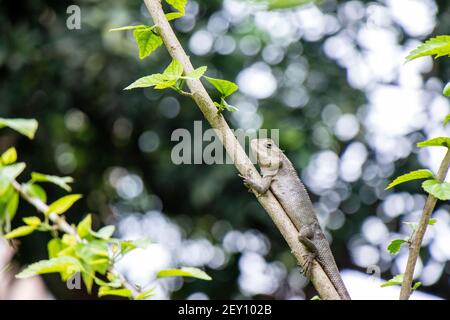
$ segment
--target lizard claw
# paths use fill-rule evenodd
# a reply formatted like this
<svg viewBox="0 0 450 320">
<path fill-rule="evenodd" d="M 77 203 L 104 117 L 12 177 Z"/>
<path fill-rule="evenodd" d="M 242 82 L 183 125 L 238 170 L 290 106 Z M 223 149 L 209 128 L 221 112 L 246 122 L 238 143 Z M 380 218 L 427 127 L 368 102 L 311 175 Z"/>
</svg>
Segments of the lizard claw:
<svg viewBox="0 0 450 320">
<path fill-rule="evenodd" d="M 251 182 L 249 178 L 240 174 L 237 175 L 243 179 L 243 183 L 244 185 L 251 194 L 252 191 Z"/>
</svg>

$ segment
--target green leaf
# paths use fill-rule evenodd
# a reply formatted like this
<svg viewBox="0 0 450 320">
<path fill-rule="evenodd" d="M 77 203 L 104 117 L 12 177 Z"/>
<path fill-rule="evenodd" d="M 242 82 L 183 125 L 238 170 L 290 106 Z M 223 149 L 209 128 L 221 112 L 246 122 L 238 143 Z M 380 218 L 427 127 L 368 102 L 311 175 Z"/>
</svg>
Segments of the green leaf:
<svg viewBox="0 0 450 320">
<path fill-rule="evenodd" d="M 173 59 L 171 63 L 167 66 L 163 73 L 164 77 L 165 75 L 168 80 L 178 80 L 181 76 L 183 73 L 183 67 L 181 63 L 178 60 L 174 59 Z"/>
<path fill-rule="evenodd" d="M 309 300 L 321 300 L 321 298 L 317 295 L 316 295 Z"/>
<path fill-rule="evenodd" d="M 420 179 L 425 179 L 434 177 L 434 173 L 429 170 L 424 169 L 420 169 L 400 176 L 398 177 L 392 182 L 387 186 L 385 190 L 389 189 L 395 186 L 403 183 L 409 181 Z"/>
<path fill-rule="evenodd" d="M 62 214 L 68 210 L 72 205 L 82 197 L 83 196 L 78 194 L 74 194 L 72 195 L 68 195 L 61 198 L 52 203 L 49 207 L 46 213 L 48 215 L 51 213 Z"/>
<path fill-rule="evenodd" d="M 122 289 L 116 289 L 110 288 L 106 286 L 103 286 L 99 288 L 98 295 L 99 297 L 108 296 L 118 296 L 125 297 L 129 298 L 132 297 L 132 292 L 128 289 L 124 288 Z"/>
<path fill-rule="evenodd" d="M 401 285 L 403 281 L 404 275 L 405 274 L 398 274 L 391 279 L 386 282 L 383 283 L 379 286 L 384 287 L 396 285 Z"/>
<path fill-rule="evenodd" d="M 33 216 L 34 217 L 26 217 L 22 219 L 25 224 L 29 226 L 32 226 L 37 227 L 41 224 L 41 220 L 37 217 Z"/>
<path fill-rule="evenodd" d="M 17 163 L 15 164 L 14 164 L 2 167 L 0 165 L 0 196 L 1 196 L 8 190 L 10 186 L 12 181 L 16 179 L 23 171 L 26 167 L 24 163 Z"/>
<path fill-rule="evenodd" d="M 19 194 L 16 192 L 14 192 L 9 198 L 6 205 L 5 212 L 6 210 L 6 215 L 9 217 L 10 221 L 13 219 L 17 211 L 18 206 L 19 202 Z"/>
<path fill-rule="evenodd" d="M 449 97 L 450 95 L 450 82 L 448 82 L 444 88 L 443 91 L 443 95 Z"/>
<path fill-rule="evenodd" d="M 437 220 L 438 219 L 433 218 L 428 221 L 428 225 L 432 225 L 431 226 L 435 224 L 436 224 Z"/>
<path fill-rule="evenodd" d="M 1 155 L 1 163 L 4 165 L 8 165 L 12 164 L 17 161 L 17 152 L 15 148 L 13 147 L 12 147 L 8 149 Z"/>
<path fill-rule="evenodd" d="M 106 242 L 99 240 L 95 240 L 87 243 L 77 243 L 75 247 L 76 254 L 87 264 L 94 270 L 102 274 L 105 274 L 108 268 L 110 263 L 109 258 L 108 245 Z"/>
<path fill-rule="evenodd" d="M 270 10 L 277 10 L 290 9 L 309 4 L 317 2 L 316 0 L 262 0 L 264 1 L 259 1 L 267 4 L 267 9 Z"/>
<path fill-rule="evenodd" d="M 36 184 L 28 183 L 24 184 L 23 183 L 23 188 L 26 194 L 33 198 L 37 198 L 43 202 L 44 203 L 48 202 L 47 201 L 47 196 L 45 190 L 40 186 Z"/>
<path fill-rule="evenodd" d="M 35 226 L 30 226 L 26 225 L 28 226 L 22 226 L 15 229 L 10 232 L 3 237 L 8 240 L 11 239 L 21 237 L 28 235 L 32 233 L 36 230 L 37 227 Z"/>
<path fill-rule="evenodd" d="M 63 249 L 63 245 L 61 239 L 57 238 L 53 238 L 48 242 L 47 247 L 48 255 L 50 259 L 55 258 L 58 256 L 59 252 Z"/>
<path fill-rule="evenodd" d="M 173 12 L 165 14 L 166 19 L 169 21 L 177 19 L 184 16 L 184 14 L 179 12 Z"/>
<path fill-rule="evenodd" d="M 442 182 L 438 180 L 433 179 L 431 180 L 426 180 L 428 181 L 423 182 L 422 186 L 425 191 L 432 195 L 436 198 L 443 201 L 448 200 L 450 200 L 450 183 L 444 182 Z"/>
<path fill-rule="evenodd" d="M 125 88 L 124 90 L 128 90 L 138 88 L 143 88 L 155 86 L 159 84 L 163 83 L 167 81 L 167 78 L 161 74 L 157 73 L 159 74 L 155 74 L 148 76 L 147 76 L 140 78 Z"/>
<path fill-rule="evenodd" d="M 152 288 L 152 289 L 144 291 L 139 294 L 135 297 L 134 296 L 134 300 L 146 300 L 151 297 L 155 295 L 153 293 L 155 289 L 156 288 Z"/>
<path fill-rule="evenodd" d="M 43 260 L 30 265 L 23 271 L 16 275 L 16 278 L 26 278 L 40 274 L 59 272 L 65 273 L 69 275 L 72 275 L 83 270 L 82 266 L 78 260 L 72 257 L 66 256 L 62 256 L 47 260 Z"/>
<path fill-rule="evenodd" d="M 83 238 L 90 234 L 92 226 L 92 218 L 91 214 L 89 214 L 78 224 L 77 228 L 77 232 L 80 237 Z"/>
<path fill-rule="evenodd" d="M 184 267 L 180 269 L 170 269 L 162 270 L 157 273 L 157 278 L 168 277 L 178 276 L 185 277 L 190 277 L 199 279 L 204 280 L 212 280 L 212 278 L 203 271 L 197 268 L 185 267 Z"/>
<path fill-rule="evenodd" d="M 444 127 L 450 120 L 450 114 L 448 114 L 445 118 L 443 122 Z"/>
<path fill-rule="evenodd" d="M 150 30 L 154 28 L 146 25 L 135 25 L 131 26 L 126 26 L 115 28 L 110 29 L 109 32 L 122 31 L 130 30 L 143 29 L 150 29 Z"/>
<path fill-rule="evenodd" d="M 450 138 L 446 137 L 437 137 L 439 138 L 435 138 L 417 143 L 417 147 L 438 146 L 443 146 L 449 148 L 450 146 Z"/>
<path fill-rule="evenodd" d="M 113 234 L 115 230 L 115 226 L 110 225 L 102 228 L 96 232 L 91 232 L 95 237 L 106 240 L 109 240 Z"/>
<path fill-rule="evenodd" d="M 396 239 L 392 241 L 391 242 L 388 246 L 387 249 L 390 253 L 391 254 L 397 254 L 400 249 L 402 244 L 407 243 L 407 241 L 405 240 L 400 239 Z"/>
<path fill-rule="evenodd" d="M 86 272 L 82 272 L 81 274 L 83 282 L 85 285 L 88 293 L 90 294 L 92 291 L 93 284 L 94 280 L 94 278 L 91 274 L 91 273 Z"/>
<path fill-rule="evenodd" d="M 204 74 L 207 70 L 207 66 L 203 66 L 196 69 L 187 75 L 180 78 L 185 79 L 193 80 L 198 79 L 204 75 Z"/>
<path fill-rule="evenodd" d="M 223 97 L 226 97 L 232 94 L 237 90 L 238 90 L 238 86 L 234 83 L 230 81 L 226 80 L 217 79 L 205 76 L 203 77 L 210 83 L 221 93 Z"/>
<path fill-rule="evenodd" d="M 421 282 L 415 282 L 412 288 L 413 291 L 419 288 L 422 284 Z"/>
<path fill-rule="evenodd" d="M 222 97 L 221 99 L 221 104 L 223 108 L 230 112 L 235 112 L 240 110 L 236 107 L 227 103 Z"/>
<path fill-rule="evenodd" d="M 38 122 L 34 119 L 10 119 L 0 118 L 0 128 L 7 127 L 8 127 L 26 136 L 30 139 L 34 139 L 35 133 L 38 127 Z"/>
<path fill-rule="evenodd" d="M 73 178 L 68 176 L 64 177 L 55 176 L 51 175 L 47 175 L 35 172 L 32 172 L 31 176 L 33 182 L 47 182 L 52 183 L 60 187 L 70 193 L 71 189 L 71 187 L 67 184 L 75 182 Z"/>
<path fill-rule="evenodd" d="M 151 28 L 146 28 L 144 29 L 140 28 L 134 30 L 133 34 L 135 38 L 138 45 L 139 51 L 139 59 L 143 59 L 148 56 L 160 46 L 161 46 L 163 42 L 160 36 L 156 35 Z"/>
<path fill-rule="evenodd" d="M 150 241 L 146 239 L 142 239 L 138 240 L 131 240 L 133 241 L 124 240 L 120 241 L 120 251 L 121 255 L 124 255 L 129 252 L 137 248 L 145 249 L 150 243 Z"/>
<path fill-rule="evenodd" d="M 185 14 L 185 7 L 187 3 L 188 0 L 165 0 L 167 3 L 177 10 L 183 15 Z"/>
<path fill-rule="evenodd" d="M 410 53 L 406 58 L 407 62 L 417 58 L 426 56 L 430 56 L 434 55 L 438 58 L 446 55 L 450 55 L 450 36 L 445 35 L 441 35 L 434 38 L 428 40 L 410 52 Z"/>
</svg>

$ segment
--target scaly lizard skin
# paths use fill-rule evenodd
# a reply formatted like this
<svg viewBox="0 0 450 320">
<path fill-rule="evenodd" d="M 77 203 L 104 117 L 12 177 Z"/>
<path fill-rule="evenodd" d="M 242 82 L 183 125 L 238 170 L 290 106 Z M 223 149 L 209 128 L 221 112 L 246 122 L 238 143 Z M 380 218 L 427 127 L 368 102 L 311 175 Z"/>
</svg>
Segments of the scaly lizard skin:
<svg viewBox="0 0 450 320">
<path fill-rule="evenodd" d="M 350 297 L 343 282 L 336 264 L 328 242 L 320 226 L 311 201 L 307 192 L 290 161 L 271 139 L 255 139 L 251 141 L 251 148 L 256 158 L 262 175 L 262 179 L 255 180 L 247 177 L 243 177 L 246 185 L 260 194 L 264 194 L 270 189 L 282 206 L 288 216 L 299 231 L 299 241 L 307 248 L 310 253 L 306 258 L 307 264 L 301 267 L 308 276 L 314 258 L 318 261 L 334 286 L 341 299 L 349 300 Z"/>
</svg>

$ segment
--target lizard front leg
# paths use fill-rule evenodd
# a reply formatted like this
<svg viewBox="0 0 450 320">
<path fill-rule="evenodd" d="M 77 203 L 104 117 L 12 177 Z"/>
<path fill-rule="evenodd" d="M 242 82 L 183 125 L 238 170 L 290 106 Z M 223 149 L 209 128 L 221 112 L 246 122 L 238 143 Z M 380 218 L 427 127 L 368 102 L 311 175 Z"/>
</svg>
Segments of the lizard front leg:
<svg viewBox="0 0 450 320">
<path fill-rule="evenodd" d="M 313 227 L 309 225 L 305 225 L 300 228 L 299 233 L 299 240 L 309 251 L 307 255 L 305 255 L 305 265 L 302 267 L 305 275 L 309 278 L 311 277 L 312 264 L 314 260 L 317 256 L 318 251 L 316 246 L 313 241 L 314 233 Z"/>
<path fill-rule="evenodd" d="M 264 194 L 269 190 L 271 183 L 273 179 L 273 176 L 267 175 L 269 176 L 265 176 L 260 179 L 254 179 L 240 175 L 239 176 L 243 178 L 244 185 L 250 189 L 254 190 L 258 193 L 260 194 Z"/>
</svg>

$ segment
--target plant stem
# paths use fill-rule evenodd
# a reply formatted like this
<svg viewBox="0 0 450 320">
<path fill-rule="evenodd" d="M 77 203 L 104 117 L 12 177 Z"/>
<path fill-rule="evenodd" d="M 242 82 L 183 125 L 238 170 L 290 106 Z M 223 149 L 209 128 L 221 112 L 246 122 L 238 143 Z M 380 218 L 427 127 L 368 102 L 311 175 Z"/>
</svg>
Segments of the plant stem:
<svg viewBox="0 0 450 320">
<path fill-rule="evenodd" d="M 433 195 L 429 194 L 426 201 L 419 224 L 412 238 L 409 249 L 408 259 L 400 294 L 400 300 L 408 300 L 412 292 L 412 284 L 415 267 L 420 251 L 421 245 L 433 211 L 438 200 Z M 450 163 L 450 149 L 448 149 L 441 163 L 436 180 L 444 181 L 449 169 Z"/>
<path fill-rule="evenodd" d="M 222 114 L 217 112 L 217 109 L 200 80 L 192 80 L 188 79 L 186 83 L 192 94 L 194 100 L 206 119 L 209 123 L 222 143 L 237 169 L 242 175 L 254 178 L 261 178 L 258 172 L 235 137 Z M 300 266 L 304 266 L 306 261 L 304 259 L 308 252 L 298 239 L 298 231 L 289 218 L 274 195 L 269 191 L 265 195 L 259 196 L 255 193 L 257 199 L 270 216 L 290 247 Z M 191 73 L 194 69 L 189 58 L 185 52 L 164 14 L 160 0 L 144 0 L 146 6 L 168 51 L 172 58 L 178 60 L 183 66 L 185 75 Z M 311 274 L 311 281 L 315 287 L 322 299 L 340 299 L 339 295 L 324 271 L 318 262 L 314 261 Z"/>
<path fill-rule="evenodd" d="M 20 194 L 22 198 L 34 207 L 40 212 L 45 215 L 49 208 L 48 205 L 43 202 L 38 198 L 29 196 L 22 187 L 23 186 L 14 179 L 11 183 L 15 190 Z M 79 236 L 75 228 L 68 223 L 63 217 L 55 213 L 51 213 L 47 216 L 59 230 L 63 232 L 71 235 L 75 237 L 78 242 L 84 242 Z M 114 265 L 111 265 L 108 270 L 119 278 L 123 287 L 131 291 L 133 298 L 140 294 L 140 291 L 133 285 L 121 274 L 114 269 Z"/>
</svg>

